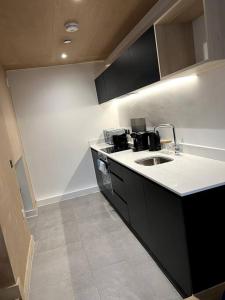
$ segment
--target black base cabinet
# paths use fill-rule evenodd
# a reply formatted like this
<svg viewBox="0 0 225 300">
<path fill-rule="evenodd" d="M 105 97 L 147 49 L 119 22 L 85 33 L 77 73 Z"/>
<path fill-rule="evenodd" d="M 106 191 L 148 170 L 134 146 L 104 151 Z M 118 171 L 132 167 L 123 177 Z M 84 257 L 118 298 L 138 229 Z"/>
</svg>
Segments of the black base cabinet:
<svg viewBox="0 0 225 300">
<path fill-rule="evenodd" d="M 147 209 L 148 227 L 148 235 L 146 243 L 154 256 L 163 268 L 171 280 L 178 289 L 181 294 L 187 296 L 192 294 L 191 278 L 190 273 L 190 268 L 185 228 L 182 203 L 182 198 L 154 183 L 147 179 L 143 179 L 145 193 L 145 197 Z"/>
<path fill-rule="evenodd" d="M 133 172 L 126 169 L 126 173 L 127 195 L 128 209 L 129 211 L 130 223 L 132 227 L 135 231 L 145 243 L 147 242 L 149 233 L 148 227 L 147 212 L 147 208 L 146 204 L 144 191 L 142 181 L 143 183 L 143 178 L 137 174 Z"/>
<path fill-rule="evenodd" d="M 193 291 L 198 292 L 220 283 L 225 282 L 225 245 L 224 241 L 225 233 L 225 186 L 220 187 L 185 197 L 183 200 L 183 208 L 187 242 L 189 255 Z"/>
<path fill-rule="evenodd" d="M 224 238 L 225 224 L 224 219 L 225 199 L 225 186 L 183 197 L 177 195 L 123 166 L 111 159 L 108 159 L 111 174 L 113 191 L 117 204 L 113 203 L 114 199 L 110 201 L 126 221 L 133 231 L 180 293 L 182 296 L 186 297 L 221 283 L 225 282 L 225 253 Z"/>
</svg>

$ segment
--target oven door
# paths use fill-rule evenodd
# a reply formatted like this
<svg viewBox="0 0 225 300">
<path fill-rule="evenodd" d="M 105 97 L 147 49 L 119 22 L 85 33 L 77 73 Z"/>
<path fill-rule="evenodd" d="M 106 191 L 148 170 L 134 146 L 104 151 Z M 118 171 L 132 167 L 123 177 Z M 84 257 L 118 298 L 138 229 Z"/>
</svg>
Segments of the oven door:
<svg viewBox="0 0 225 300">
<path fill-rule="evenodd" d="M 103 188 L 103 192 L 106 191 L 110 192 L 112 195 L 112 185 L 110 173 L 109 168 L 107 161 L 105 161 L 100 158 L 98 158 L 97 162 L 98 170 L 100 171 L 102 178 Z"/>
</svg>

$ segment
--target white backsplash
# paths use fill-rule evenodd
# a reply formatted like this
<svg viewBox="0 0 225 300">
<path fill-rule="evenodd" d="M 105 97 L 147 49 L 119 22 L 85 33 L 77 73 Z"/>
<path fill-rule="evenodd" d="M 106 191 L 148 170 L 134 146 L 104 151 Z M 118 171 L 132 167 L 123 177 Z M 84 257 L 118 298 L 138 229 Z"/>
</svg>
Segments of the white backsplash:
<svg viewBox="0 0 225 300">
<path fill-rule="evenodd" d="M 120 127 L 130 127 L 130 118 L 137 118 L 146 117 L 147 127 L 153 127 L 161 123 L 171 123 L 175 125 L 178 142 L 184 143 L 184 151 L 193 153 L 211 158 L 225 160 L 225 86 L 224 82 L 225 74 L 225 66 L 198 75 L 190 76 L 159 83 L 144 91 L 121 99 L 113 100 L 113 105 L 117 106 Z M 171 131 L 163 131 L 160 128 L 160 134 L 164 137 L 171 137 Z"/>
</svg>

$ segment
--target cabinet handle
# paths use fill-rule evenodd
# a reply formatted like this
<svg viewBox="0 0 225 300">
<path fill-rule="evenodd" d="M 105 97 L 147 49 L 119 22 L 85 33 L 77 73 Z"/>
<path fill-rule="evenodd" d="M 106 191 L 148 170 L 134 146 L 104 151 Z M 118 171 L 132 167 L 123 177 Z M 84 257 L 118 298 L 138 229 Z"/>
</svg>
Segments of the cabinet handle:
<svg viewBox="0 0 225 300">
<path fill-rule="evenodd" d="M 113 193 L 115 193 L 127 206 L 127 203 L 123 197 L 121 197 L 113 188 Z"/>
<path fill-rule="evenodd" d="M 11 160 L 9 160 L 10 167 L 13 168 L 14 166 L 13 165 L 13 161 Z"/>
<path fill-rule="evenodd" d="M 121 177 L 110 170 L 111 175 L 112 174 L 120 180 L 120 181 L 124 182 L 123 178 L 121 178 Z"/>
</svg>

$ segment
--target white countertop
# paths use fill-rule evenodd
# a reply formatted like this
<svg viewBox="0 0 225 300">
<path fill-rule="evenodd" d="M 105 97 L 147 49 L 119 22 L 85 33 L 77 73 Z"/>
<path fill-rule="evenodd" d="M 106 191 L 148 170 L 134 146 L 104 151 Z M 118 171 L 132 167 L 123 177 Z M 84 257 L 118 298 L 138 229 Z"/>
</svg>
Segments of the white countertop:
<svg viewBox="0 0 225 300">
<path fill-rule="evenodd" d="M 225 185 L 225 162 L 182 153 L 180 155 L 170 154 L 165 154 L 161 151 L 153 152 L 147 151 L 134 152 L 131 150 L 125 150 L 117 153 L 109 154 L 103 153 L 117 162 L 127 167 L 145 177 L 155 182 L 180 196 L 184 196 L 216 187 Z M 152 166 L 145 166 L 135 163 L 135 160 L 150 157 L 152 156 L 162 156 L 172 158 L 174 161 Z M 110 146 L 104 143 L 102 144 L 91 144 L 91 148 L 98 151 L 103 148 Z"/>
</svg>

